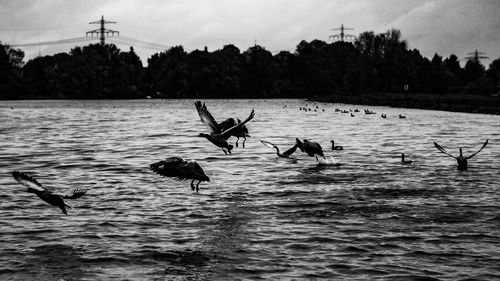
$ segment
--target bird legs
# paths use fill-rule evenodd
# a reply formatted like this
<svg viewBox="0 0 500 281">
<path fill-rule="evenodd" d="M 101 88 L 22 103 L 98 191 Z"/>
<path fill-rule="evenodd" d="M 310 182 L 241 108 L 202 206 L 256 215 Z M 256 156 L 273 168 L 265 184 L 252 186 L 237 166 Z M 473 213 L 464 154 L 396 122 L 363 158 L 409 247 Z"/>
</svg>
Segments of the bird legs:
<svg viewBox="0 0 500 281">
<path fill-rule="evenodd" d="M 243 137 L 244 140 L 243 140 L 242 144 L 242 148 L 245 148 L 246 137 Z M 239 142 L 240 137 L 237 137 L 237 140 L 235 144 L 236 147 L 239 147 L 238 140 Z"/>
<path fill-rule="evenodd" d="M 228 149 L 227 152 L 223 147 L 222 150 L 225 154 L 226 155 L 231 154 L 231 150 Z"/>
<path fill-rule="evenodd" d="M 199 190 L 199 184 L 202 182 L 200 181 L 199 180 L 195 187 L 194 182 L 195 181 L 194 178 L 191 182 L 190 187 L 191 185 L 192 190 L 198 192 Z"/>
</svg>

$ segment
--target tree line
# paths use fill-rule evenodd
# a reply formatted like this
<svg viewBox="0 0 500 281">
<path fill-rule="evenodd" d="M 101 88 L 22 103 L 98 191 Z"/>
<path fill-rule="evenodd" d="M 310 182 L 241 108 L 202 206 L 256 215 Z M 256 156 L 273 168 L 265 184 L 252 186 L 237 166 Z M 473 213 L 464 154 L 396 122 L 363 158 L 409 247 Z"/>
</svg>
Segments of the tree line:
<svg viewBox="0 0 500 281">
<path fill-rule="evenodd" d="M 445 58 L 436 54 L 430 59 L 423 57 L 417 49 L 409 49 L 399 30 L 392 29 L 384 33 L 362 32 L 354 42 L 339 42 L 329 43 L 319 40 L 299 42 L 294 52 L 282 51 L 274 55 L 263 47 L 256 44 L 243 52 L 233 45 L 226 45 L 221 49 L 210 52 L 205 49 L 186 52 L 182 46 L 176 46 L 151 56 L 145 68 L 132 47 L 126 52 L 111 44 L 94 44 L 74 48 L 69 52 L 35 58 L 23 63 L 24 54 L 22 50 L 12 48 L 0 42 L 0 99 L 42 99 L 47 98 L 84 99 L 163 98 L 310 98 L 331 95 L 356 95 L 403 92 L 404 85 L 408 85 L 408 92 L 441 95 L 446 93 L 488 95 L 498 92 L 500 83 L 500 58 L 493 61 L 487 70 L 476 58 L 469 59 L 462 68 L 456 54 Z"/>
</svg>

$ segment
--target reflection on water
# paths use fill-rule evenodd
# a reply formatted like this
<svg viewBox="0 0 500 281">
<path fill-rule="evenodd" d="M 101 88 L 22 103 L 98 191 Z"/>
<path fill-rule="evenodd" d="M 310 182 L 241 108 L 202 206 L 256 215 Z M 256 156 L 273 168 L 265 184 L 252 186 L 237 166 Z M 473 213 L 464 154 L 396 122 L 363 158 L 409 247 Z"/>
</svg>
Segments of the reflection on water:
<svg viewBox="0 0 500 281">
<path fill-rule="evenodd" d="M 428 280 L 498 279 L 500 258 L 498 170 L 499 116 L 379 107 L 370 107 L 374 112 L 387 114 L 387 119 L 360 113 L 352 117 L 334 112 L 335 108 L 349 109 L 357 106 L 333 104 L 314 104 L 296 100 L 207 100 L 207 106 L 217 120 L 238 117 L 255 107 L 256 117 L 248 125 L 251 135 L 244 148 L 234 148 L 232 156 L 226 156 L 216 147 L 196 134 L 208 131 L 200 121 L 192 100 L 140 100 L 134 101 L 4 101 L 0 103 L 0 166 L 3 170 L 0 182 L 2 187 L 0 221 L 2 233 L 0 253 L 0 280 L 149 280 L 178 279 L 182 280 L 287 279 L 351 279 Z M 26 171 L 47 187 L 66 193 L 77 187 L 89 188 L 89 195 L 74 201 L 67 217 L 24 190 L 9 175 L 12 170 Z M 148 170 L 149 164 L 173 156 L 197 160 L 211 180 L 194 194 L 188 185 L 158 176 Z M 259 142 L 264 139 L 284 148 L 293 143 L 296 137 L 317 142 L 323 146 L 327 159 L 320 163 L 298 150 L 291 159 L 278 158 L 275 152 Z M 437 141 L 455 155 L 462 146 L 466 155 L 474 152 L 488 137 L 490 144 L 469 162 L 469 171 L 456 171 L 456 161 L 438 152 L 431 143 Z M 415 161 L 413 165 L 400 165 L 400 153 Z M 329 151 L 331 138 L 345 150 Z M 298 108 L 317 106 L 321 110 L 304 112 Z M 399 119 L 398 114 L 405 114 L 407 119 Z"/>
</svg>

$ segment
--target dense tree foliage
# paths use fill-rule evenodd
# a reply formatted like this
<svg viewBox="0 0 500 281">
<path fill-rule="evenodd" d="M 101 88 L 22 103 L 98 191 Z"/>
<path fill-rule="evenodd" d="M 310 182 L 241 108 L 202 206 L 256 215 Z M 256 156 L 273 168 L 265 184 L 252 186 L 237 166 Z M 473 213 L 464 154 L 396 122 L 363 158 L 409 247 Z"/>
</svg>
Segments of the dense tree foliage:
<svg viewBox="0 0 500 281">
<path fill-rule="evenodd" d="M 280 97 L 307 98 L 330 95 L 345 96 L 356 96 L 377 93 L 402 93 L 405 85 L 409 85 L 409 93 L 429 93 L 437 95 L 448 93 L 460 93 L 489 95 L 495 92 L 500 82 L 500 59 L 494 60 L 487 71 L 478 59 L 469 59 L 462 68 L 456 55 L 445 58 L 435 54 L 430 60 L 422 56 L 417 49 L 409 49 L 399 30 L 393 29 L 383 33 L 365 32 L 360 34 L 354 43 L 344 42 L 328 43 L 318 40 L 300 42 L 293 53 L 285 51 L 274 54 L 257 44 L 242 52 L 232 44 L 215 51 L 197 50 L 187 53 L 182 46 L 176 46 L 151 56 L 148 60 L 148 66 L 144 67 L 132 47 L 128 52 L 119 50 L 114 44 L 97 44 L 74 48 L 69 52 L 32 59 L 23 65 L 23 52 L 0 44 L 0 86 L 11 91 L 2 91 L 0 98 L 73 98 L 77 99 L 100 98 L 138 98 L 148 96 L 166 98 L 273 98 Z"/>
</svg>

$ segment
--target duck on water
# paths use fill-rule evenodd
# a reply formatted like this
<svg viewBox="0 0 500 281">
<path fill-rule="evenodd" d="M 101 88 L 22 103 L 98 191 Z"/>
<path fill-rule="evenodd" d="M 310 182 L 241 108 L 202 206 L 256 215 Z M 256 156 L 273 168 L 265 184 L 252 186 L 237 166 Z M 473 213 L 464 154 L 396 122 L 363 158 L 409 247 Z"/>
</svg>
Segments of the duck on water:
<svg viewBox="0 0 500 281">
<path fill-rule="evenodd" d="M 150 169 L 154 172 L 165 177 L 172 177 L 176 180 L 180 181 L 187 180 L 191 180 L 191 185 L 192 190 L 198 192 L 199 190 L 199 184 L 203 181 L 210 181 L 209 177 L 205 173 L 199 164 L 195 161 L 187 161 L 180 157 L 170 157 L 166 159 L 155 163 L 150 165 Z M 198 182 L 195 187 L 194 182 L 196 179 Z"/>
<path fill-rule="evenodd" d="M 459 156 L 454 156 L 449 153 L 442 147 L 438 144 L 439 143 L 434 142 L 434 146 L 441 152 L 447 155 L 456 159 L 457 163 L 457 169 L 460 170 L 467 170 L 468 168 L 468 159 L 472 158 L 473 157 L 481 151 L 488 143 L 489 139 L 487 139 L 478 151 L 468 156 L 463 156 L 462 149 L 463 148 L 459 148 Z"/>
<path fill-rule="evenodd" d="M 87 190 L 78 188 L 74 189 L 72 194 L 66 194 L 54 193 L 46 188 L 41 184 L 34 178 L 24 173 L 17 171 L 11 172 L 15 180 L 26 187 L 27 187 L 26 191 L 37 195 L 41 199 L 50 205 L 55 206 L 61 209 L 62 213 L 67 214 L 66 207 L 73 208 L 65 202 L 64 199 L 77 199 L 85 195 Z"/>
<path fill-rule="evenodd" d="M 201 133 L 197 136 L 206 138 L 208 140 L 218 147 L 220 147 L 225 154 L 231 154 L 231 150 L 233 149 L 233 145 L 230 145 L 227 141 L 228 138 L 234 134 L 239 130 L 248 122 L 254 118 L 255 113 L 253 109 L 248 117 L 244 121 L 237 124 L 227 129 L 223 130 L 219 124 L 215 120 L 211 113 L 208 110 L 204 102 L 203 105 L 200 101 L 196 101 L 195 105 L 199 115 L 202 123 L 208 128 L 210 132 L 209 134 Z"/>
</svg>

